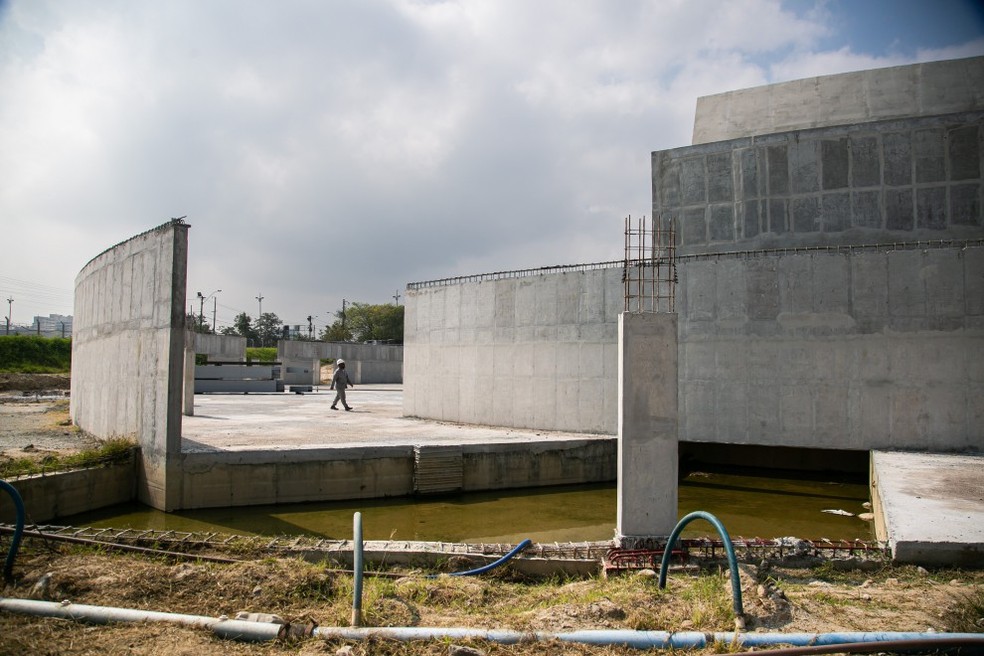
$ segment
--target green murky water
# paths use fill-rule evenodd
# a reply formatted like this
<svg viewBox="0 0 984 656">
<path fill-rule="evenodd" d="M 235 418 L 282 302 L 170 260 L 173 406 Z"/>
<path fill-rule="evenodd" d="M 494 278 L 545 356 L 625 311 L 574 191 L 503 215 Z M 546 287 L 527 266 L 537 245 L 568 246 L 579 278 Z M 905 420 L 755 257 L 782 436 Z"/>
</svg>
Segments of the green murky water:
<svg viewBox="0 0 984 656">
<path fill-rule="evenodd" d="M 537 542 L 606 540 L 613 537 L 616 519 L 616 487 L 612 484 L 473 493 L 420 500 L 400 499 L 293 504 L 197 510 L 165 513 L 135 504 L 119 506 L 58 521 L 70 525 L 145 529 L 275 535 L 301 535 L 351 539 L 353 511 L 362 512 L 364 537 L 368 540 L 387 539 L 468 542 L 517 542 L 528 537 Z M 821 482 L 801 479 L 695 473 L 680 482 L 678 516 L 700 509 L 718 516 L 731 536 L 770 538 L 792 536 L 807 539 L 871 539 L 871 524 L 856 517 L 822 512 L 826 510 L 842 510 L 856 514 L 866 511 L 861 504 L 868 499 L 868 485 Z M 690 523 L 683 536 L 715 535 L 713 528 L 704 521 Z"/>
</svg>

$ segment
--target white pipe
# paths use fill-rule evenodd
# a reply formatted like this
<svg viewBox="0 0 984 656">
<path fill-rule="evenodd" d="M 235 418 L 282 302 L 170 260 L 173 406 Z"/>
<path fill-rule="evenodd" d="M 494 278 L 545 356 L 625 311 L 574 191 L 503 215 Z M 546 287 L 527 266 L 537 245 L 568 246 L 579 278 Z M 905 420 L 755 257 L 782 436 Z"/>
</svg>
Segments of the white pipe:
<svg viewBox="0 0 984 656">
<path fill-rule="evenodd" d="M 588 630 L 563 633 L 531 632 L 455 627 L 385 627 L 371 628 L 319 627 L 314 629 L 312 635 L 325 639 L 365 640 L 374 637 L 402 640 L 479 639 L 506 644 L 514 644 L 526 641 L 546 641 L 555 640 L 596 645 L 622 645 L 641 649 L 662 648 L 702 648 L 718 643 L 747 647 L 775 645 L 832 645 L 854 643 L 872 643 L 903 640 L 920 640 L 928 643 L 961 641 L 964 645 L 984 648 L 984 635 L 975 633 L 877 632 L 798 633 L 684 632 L 617 630 Z M 142 622 L 157 621 L 209 628 L 220 637 L 239 640 L 262 641 L 276 639 L 282 624 L 252 622 L 202 616 L 97 606 L 0 597 L 0 610 L 25 614 L 99 623 L 118 621 Z"/>
</svg>

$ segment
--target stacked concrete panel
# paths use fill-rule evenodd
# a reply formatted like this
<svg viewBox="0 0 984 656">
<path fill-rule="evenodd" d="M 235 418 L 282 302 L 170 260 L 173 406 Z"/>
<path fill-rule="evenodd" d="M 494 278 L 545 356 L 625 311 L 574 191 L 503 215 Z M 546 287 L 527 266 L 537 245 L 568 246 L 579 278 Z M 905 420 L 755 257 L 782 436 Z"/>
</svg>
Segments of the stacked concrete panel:
<svg viewBox="0 0 984 656">
<path fill-rule="evenodd" d="M 137 490 L 140 500 L 156 508 L 168 510 L 178 507 L 180 477 L 176 464 L 180 456 L 182 393 L 184 384 L 185 344 L 184 318 L 188 225 L 176 220 L 116 245 L 90 261 L 76 277 L 72 363 L 71 417 L 76 426 L 100 438 L 133 437 L 141 447 Z"/>
</svg>

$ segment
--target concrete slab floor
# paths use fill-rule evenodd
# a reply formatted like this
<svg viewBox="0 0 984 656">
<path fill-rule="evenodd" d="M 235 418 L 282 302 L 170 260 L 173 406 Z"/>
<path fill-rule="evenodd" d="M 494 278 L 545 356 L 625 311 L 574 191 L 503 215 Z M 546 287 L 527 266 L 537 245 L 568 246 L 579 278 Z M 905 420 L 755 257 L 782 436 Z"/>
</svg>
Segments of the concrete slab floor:
<svg viewBox="0 0 984 656">
<path fill-rule="evenodd" d="M 402 417 L 402 384 L 357 386 L 346 394 L 353 412 L 329 409 L 336 393 L 323 386 L 310 393 L 197 394 L 194 398 L 195 415 L 182 417 L 182 451 L 186 453 L 356 447 L 375 446 L 402 446 L 418 444 L 472 444 L 546 442 L 553 440 L 588 439 L 611 440 L 613 435 L 574 433 L 467 425 Z"/>
<path fill-rule="evenodd" d="M 872 453 L 871 482 L 876 514 L 880 514 L 879 539 L 887 540 L 897 561 L 930 565 L 984 566 L 984 455 L 939 454 L 877 451 Z"/>
</svg>

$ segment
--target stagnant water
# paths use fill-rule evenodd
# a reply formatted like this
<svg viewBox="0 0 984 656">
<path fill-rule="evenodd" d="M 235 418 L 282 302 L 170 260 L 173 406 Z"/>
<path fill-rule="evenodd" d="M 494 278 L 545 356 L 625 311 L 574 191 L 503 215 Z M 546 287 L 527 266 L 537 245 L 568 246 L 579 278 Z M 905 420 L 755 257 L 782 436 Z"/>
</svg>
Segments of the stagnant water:
<svg viewBox="0 0 984 656">
<path fill-rule="evenodd" d="M 58 520 L 67 525 L 248 534 L 316 536 L 339 539 L 351 539 L 353 512 L 362 512 L 364 539 L 515 543 L 527 537 L 536 542 L 608 540 L 613 537 L 616 518 L 616 487 L 606 484 L 474 493 L 418 499 L 397 499 L 307 503 L 210 509 L 164 513 L 134 503 Z M 786 478 L 691 472 L 679 485 L 679 517 L 699 509 L 718 516 L 731 536 L 770 538 L 792 536 L 807 539 L 872 539 L 872 525 L 856 517 L 822 511 L 835 510 L 858 514 L 866 511 L 862 505 L 868 498 L 868 486 L 863 483 L 840 483 Z M 705 521 L 694 521 L 685 530 L 683 536 L 715 536 L 714 529 Z"/>
</svg>

